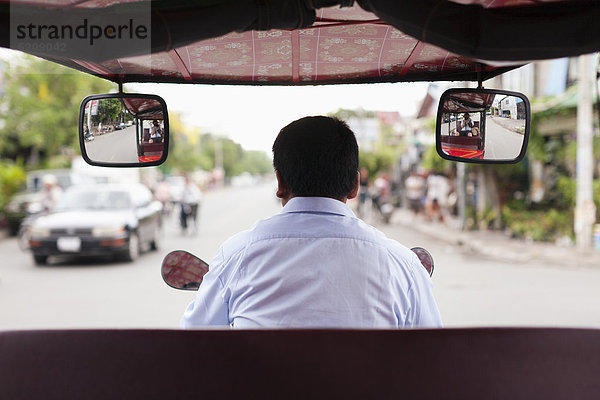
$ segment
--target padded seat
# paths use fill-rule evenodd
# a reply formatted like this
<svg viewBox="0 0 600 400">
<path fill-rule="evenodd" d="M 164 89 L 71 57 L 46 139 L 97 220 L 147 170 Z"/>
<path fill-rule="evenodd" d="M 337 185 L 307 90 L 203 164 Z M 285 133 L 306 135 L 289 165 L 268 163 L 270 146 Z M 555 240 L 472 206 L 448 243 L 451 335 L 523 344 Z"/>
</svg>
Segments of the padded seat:
<svg viewBox="0 0 600 400">
<path fill-rule="evenodd" d="M 191 331 L 169 330 L 68 330 L 0 332 L 0 399 L 165 399 L 184 398 L 215 399 L 439 399 L 598 399 L 600 395 L 600 329 L 483 328 L 479 329 L 387 330 L 204 330 Z"/>
</svg>

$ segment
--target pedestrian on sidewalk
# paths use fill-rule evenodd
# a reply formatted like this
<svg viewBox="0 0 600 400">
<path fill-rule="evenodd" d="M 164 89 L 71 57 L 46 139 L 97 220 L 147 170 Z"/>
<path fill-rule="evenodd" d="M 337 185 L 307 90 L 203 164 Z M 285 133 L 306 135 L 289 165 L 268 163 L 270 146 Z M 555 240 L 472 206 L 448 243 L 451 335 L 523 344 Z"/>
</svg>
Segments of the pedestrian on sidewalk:
<svg viewBox="0 0 600 400">
<path fill-rule="evenodd" d="M 429 221 L 440 222 L 445 222 L 447 211 L 448 198 L 450 193 L 450 185 L 446 176 L 442 173 L 431 173 L 427 179 L 427 191 L 425 208 L 426 212 L 426 216 Z"/>
<path fill-rule="evenodd" d="M 425 180 L 417 173 L 416 169 L 413 168 L 410 173 L 405 182 L 406 196 L 408 203 L 409 208 L 412 212 L 415 217 L 419 215 L 422 211 L 422 203 L 425 192 Z"/>
</svg>

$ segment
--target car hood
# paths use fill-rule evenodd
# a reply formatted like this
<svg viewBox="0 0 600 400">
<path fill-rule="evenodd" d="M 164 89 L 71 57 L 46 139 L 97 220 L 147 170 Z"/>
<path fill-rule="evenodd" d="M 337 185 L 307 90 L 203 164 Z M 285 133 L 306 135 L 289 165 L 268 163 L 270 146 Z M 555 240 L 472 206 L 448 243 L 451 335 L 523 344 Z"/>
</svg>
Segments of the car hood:
<svg viewBox="0 0 600 400">
<path fill-rule="evenodd" d="M 44 228 L 63 228 L 61 227 L 78 228 L 109 227 L 111 226 L 122 225 L 136 226 L 137 222 L 134 214 L 132 210 L 75 210 L 71 211 L 61 211 L 40 217 L 36 219 L 34 226 Z"/>
</svg>

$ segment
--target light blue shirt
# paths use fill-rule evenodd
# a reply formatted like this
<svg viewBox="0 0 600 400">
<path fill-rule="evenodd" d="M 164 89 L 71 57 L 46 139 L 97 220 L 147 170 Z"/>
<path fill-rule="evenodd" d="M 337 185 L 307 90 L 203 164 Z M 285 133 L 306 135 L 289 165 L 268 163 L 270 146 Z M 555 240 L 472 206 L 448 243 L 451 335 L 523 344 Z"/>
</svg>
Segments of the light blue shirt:
<svg viewBox="0 0 600 400">
<path fill-rule="evenodd" d="M 291 198 L 279 214 L 256 223 L 253 228 L 233 236 L 224 243 L 212 261 L 194 301 L 188 306 L 181 320 L 182 328 L 214 326 L 232 326 L 236 328 L 381 328 L 404 327 L 441 327 L 442 323 L 433 295 L 431 279 L 417 257 L 413 252 L 356 217 L 347 205 L 337 200 L 319 197 Z"/>
</svg>

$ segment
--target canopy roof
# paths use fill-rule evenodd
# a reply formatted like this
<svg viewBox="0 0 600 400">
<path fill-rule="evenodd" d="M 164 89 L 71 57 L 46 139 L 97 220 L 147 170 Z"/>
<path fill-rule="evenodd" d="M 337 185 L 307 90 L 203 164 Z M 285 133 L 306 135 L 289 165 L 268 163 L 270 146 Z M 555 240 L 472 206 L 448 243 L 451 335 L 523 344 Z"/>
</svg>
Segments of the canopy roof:
<svg viewBox="0 0 600 400">
<path fill-rule="evenodd" d="M 466 112 L 475 112 L 486 111 L 491 106 L 495 96 L 493 93 L 453 93 L 455 94 L 450 94 L 444 98 L 444 106 L 443 112 L 457 113 Z"/>
<path fill-rule="evenodd" d="M 157 100 L 145 98 L 122 98 L 121 101 L 128 111 L 134 116 L 141 119 L 163 119 L 163 109 L 161 104 Z"/>
<path fill-rule="evenodd" d="M 29 15 L 42 14 L 46 25 L 61 28 L 61 22 L 94 18 L 110 23 L 111 16 L 128 15 L 147 19 L 152 37 L 144 46 L 123 46 L 113 43 L 83 47 L 68 47 L 59 51 L 31 46 L 25 51 L 70 67 L 115 81 L 275 85 L 292 85 L 373 82 L 458 80 L 485 80 L 534 59 L 576 55 L 600 50 L 600 2 L 595 0 L 405 0 L 401 1 L 371 0 L 352 1 L 308 0 L 259 2 L 254 0 L 203 0 L 189 1 L 167 0 L 14 0 L 10 3 L 0 0 L 0 45 L 9 48 L 16 20 L 26 20 Z M 354 4 L 350 7 L 319 7 L 337 3 Z"/>
</svg>

